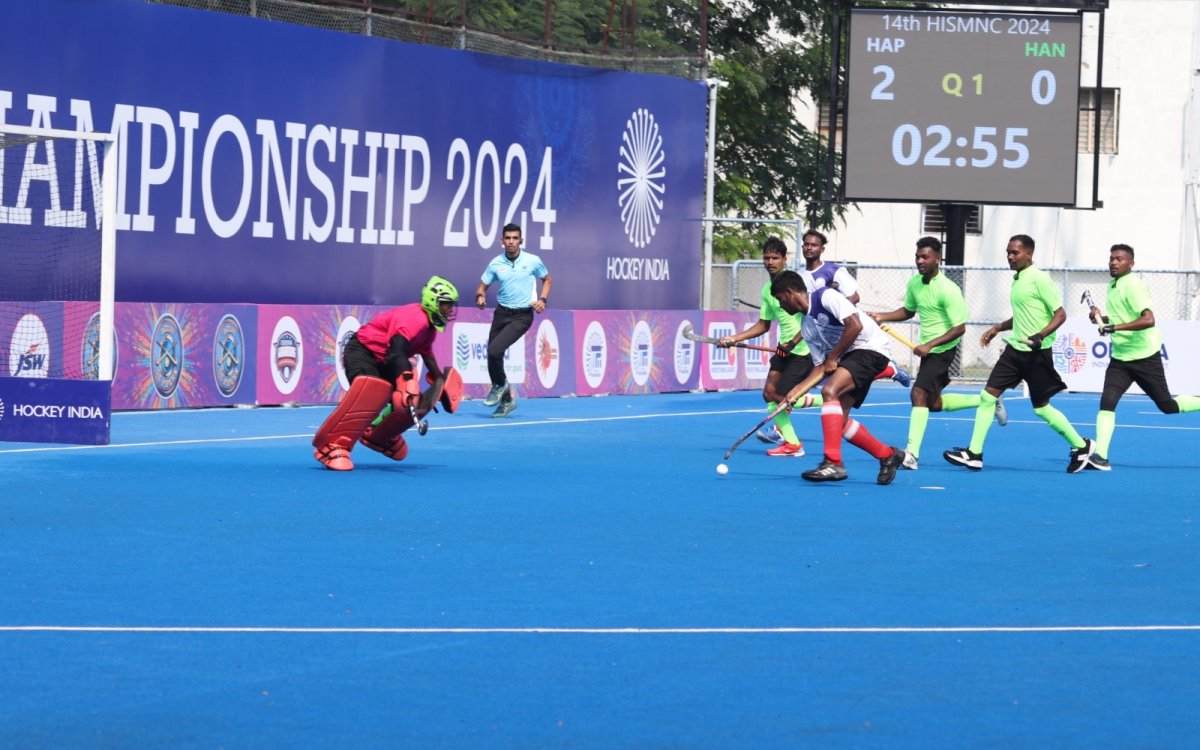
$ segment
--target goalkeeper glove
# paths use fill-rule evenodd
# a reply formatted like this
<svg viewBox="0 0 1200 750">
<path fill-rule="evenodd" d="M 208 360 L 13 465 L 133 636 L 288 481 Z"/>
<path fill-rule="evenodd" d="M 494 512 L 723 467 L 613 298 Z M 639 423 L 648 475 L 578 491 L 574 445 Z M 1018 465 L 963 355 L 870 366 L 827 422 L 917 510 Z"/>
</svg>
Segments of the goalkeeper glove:
<svg viewBox="0 0 1200 750">
<path fill-rule="evenodd" d="M 420 398 L 420 391 L 419 384 L 412 371 L 404 371 L 396 381 L 396 388 L 392 396 L 393 409 L 407 411 L 411 408 L 415 408 Z"/>
</svg>

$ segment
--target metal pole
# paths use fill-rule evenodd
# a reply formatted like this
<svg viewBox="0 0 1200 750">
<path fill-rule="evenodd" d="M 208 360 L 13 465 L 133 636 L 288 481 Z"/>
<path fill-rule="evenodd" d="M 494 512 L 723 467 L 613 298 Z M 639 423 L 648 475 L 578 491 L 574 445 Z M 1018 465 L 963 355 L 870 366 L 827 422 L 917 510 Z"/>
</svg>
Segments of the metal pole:
<svg viewBox="0 0 1200 750">
<path fill-rule="evenodd" d="M 712 217 L 714 208 L 715 143 L 716 137 L 715 133 L 717 106 L 717 93 L 719 88 L 726 86 L 727 82 L 716 79 L 707 79 L 706 83 L 709 88 L 709 112 L 707 140 L 707 167 L 705 209 L 705 217 Z M 710 219 L 704 222 L 704 248 L 702 302 L 702 309 L 707 310 L 711 308 L 712 278 L 713 224 Z"/>
</svg>

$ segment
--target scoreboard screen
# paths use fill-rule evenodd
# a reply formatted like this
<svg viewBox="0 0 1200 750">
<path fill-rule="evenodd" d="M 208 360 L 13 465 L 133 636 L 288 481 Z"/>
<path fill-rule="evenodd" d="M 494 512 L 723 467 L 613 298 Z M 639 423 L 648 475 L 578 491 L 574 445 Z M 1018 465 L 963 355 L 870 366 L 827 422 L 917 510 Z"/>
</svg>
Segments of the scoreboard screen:
<svg viewBox="0 0 1200 750">
<path fill-rule="evenodd" d="M 1074 206 L 1075 202 L 1077 161 L 1078 98 L 1082 23 L 1080 15 L 857 9 L 851 9 L 844 142 L 844 189 L 846 200 L 943 202 Z"/>
</svg>

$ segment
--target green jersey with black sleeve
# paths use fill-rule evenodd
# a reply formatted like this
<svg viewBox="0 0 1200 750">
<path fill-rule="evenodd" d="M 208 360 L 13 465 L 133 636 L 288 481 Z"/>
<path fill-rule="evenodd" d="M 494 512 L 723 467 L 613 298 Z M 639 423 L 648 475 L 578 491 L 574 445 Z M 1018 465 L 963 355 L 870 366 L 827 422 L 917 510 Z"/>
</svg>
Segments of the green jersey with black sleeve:
<svg viewBox="0 0 1200 750">
<path fill-rule="evenodd" d="M 915 274 L 907 284 L 903 308 L 918 313 L 920 322 L 920 343 L 924 344 L 941 336 L 951 329 L 966 322 L 968 311 L 961 289 L 942 273 L 938 273 L 927 284 L 922 274 Z M 942 353 L 955 347 L 962 338 L 959 337 L 930 349 L 930 353 Z"/>
<path fill-rule="evenodd" d="M 1115 325 L 1134 321 L 1140 317 L 1143 310 L 1152 309 L 1150 291 L 1147 284 L 1130 272 L 1110 281 L 1106 299 L 1108 323 Z M 1115 359 L 1128 362 L 1146 358 L 1160 352 L 1162 343 L 1161 333 L 1155 325 L 1146 329 L 1131 331 L 1115 331 L 1111 334 L 1112 344 L 1111 357 Z"/>
<path fill-rule="evenodd" d="M 1051 320 L 1056 310 L 1062 307 L 1062 298 L 1060 290 L 1047 273 L 1031 265 L 1016 274 L 1011 288 L 1010 297 L 1012 308 L 1012 336 L 1008 343 L 1015 349 L 1021 351 L 1031 351 L 1031 347 L 1023 342 L 1029 337 L 1042 331 Z M 1053 333 L 1043 339 L 1040 347 L 1044 349 L 1052 347 L 1056 334 Z"/>
<path fill-rule="evenodd" d="M 792 340 L 799 334 L 804 317 L 802 313 L 790 314 L 783 310 L 771 292 L 771 282 L 767 282 L 761 291 L 762 303 L 760 310 L 760 319 L 768 322 L 775 320 L 779 322 L 780 329 L 779 340 L 782 344 Z M 802 340 L 792 351 L 793 354 L 800 355 L 810 354 L 807 343 Z"/>
</svg>

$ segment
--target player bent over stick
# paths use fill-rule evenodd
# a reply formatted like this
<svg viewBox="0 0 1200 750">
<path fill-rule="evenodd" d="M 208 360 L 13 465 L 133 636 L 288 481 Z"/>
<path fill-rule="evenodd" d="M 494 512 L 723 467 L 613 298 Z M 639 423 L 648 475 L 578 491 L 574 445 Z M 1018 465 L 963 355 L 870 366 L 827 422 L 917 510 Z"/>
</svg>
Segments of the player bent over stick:
<svg viewBox="0 0 1200 750">
<path fill-rule="evenodd" d="M 399 462 L 407 456 L 408 448 L 403 433 L 421 420 L 439 400 L 447 412 L 453 412 L 462 398 L 462 379 L 452 367 L 442 372 L 434 356 L 432 346 L 436 336 L 454 316 L 458 295 L 453 283 L 434 275 L 423 288 L 420 302 L 393 308 L 373 318 L 361 327 L 346 345 L 343 352 L 343 365 L 351 386 L 333 412 L 320 427 L 312 441 L 315 458 L 329 469 L 346 472 L 355 468 L 349 454 L 357 441 Z M 411 356 L 422 356 L 431 387 L 422 394 L 412 371 Z M 393 409 L 377 420 L 388 405 Z"/>
<path fill-rule="evenodd" d="M 917 272 L 907 283 L 903 306 L 888 312 L 866 314 L 878 323 L 909 320 L 918 313 L 920 322 L 920 343 L 912 347 L 913 354 L 920 359 L 920 366 L 911 393 L 911 410 L 904 468 L 917 470 L 921 447 L 931 412 L 949 412 L 978 407 L 982 401 L 979 394 L 943 394 L 943 390 L 950 382 L 950 369 L 957 354 L 960 340 L 965 333 L 968 311 L 961 289 L 939 271 L 942 260 L 942 243 L 936 238 L 926 236 L 916 242 L 915 261 Z M 997 397 L 995 419 L 1002 426 L 1007 423 L 1007 412 L 1001 398 Z"/>
<path fill-rule="evenodd" d="M 839 291 L 824 287 L 809 293 L 801 276 L 793 271 L 783 271 L 773 278 L 771 291 L 784 311 L 803 314 L 802 335 L 808 343 L 815 366 L 829 375 L 822 388 L 823 404 L 821 414 L 825 458 L 817 468 L 803 473 L 802 478 L 811 481 L 838 481 L 846 479 L 848 475 L 842 462 L 841 437 L 880 460 L 880 468 L 876 481 L 882 485 L 890 484 L 903 460 L 904 451 L 884 444 L 876 438 L 858 421 L 850 417 L 850 410 L 863 404 L 873 381 L 889 366 L 888 336 Z M 789 402 L 802 394 L 792 392 L 785 397 Z"/>
</svg>

